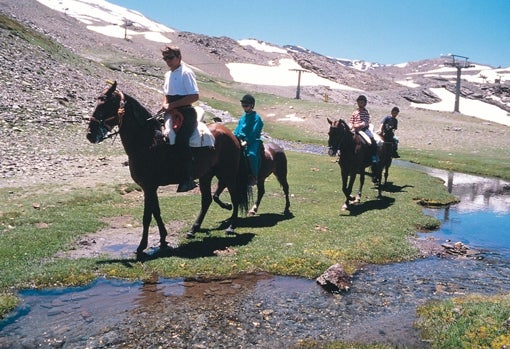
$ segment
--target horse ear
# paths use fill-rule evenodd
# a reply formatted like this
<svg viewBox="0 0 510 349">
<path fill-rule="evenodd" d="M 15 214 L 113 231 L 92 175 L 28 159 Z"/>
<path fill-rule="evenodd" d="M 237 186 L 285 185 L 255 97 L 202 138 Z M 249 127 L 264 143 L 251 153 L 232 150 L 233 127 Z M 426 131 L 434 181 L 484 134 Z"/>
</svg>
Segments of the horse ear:
<svg viewBox="0 0 510 349">
<path fill-rule="evenodd" d="M 327 120 L 330 125 L 334 124 L 333 123 L 333 121 L 328 118 L 330 117 L 327 117 Z"/>
<path fill-rule="evenodd" d="M 107 80 L 106 82 L 111 85 L 107 92 L 105 93 L 108 95 L 114 94 L 113 93 L 113 91 L 114 93 L 117 87 L 117 82 L 115 81 Z"/>
</svg>

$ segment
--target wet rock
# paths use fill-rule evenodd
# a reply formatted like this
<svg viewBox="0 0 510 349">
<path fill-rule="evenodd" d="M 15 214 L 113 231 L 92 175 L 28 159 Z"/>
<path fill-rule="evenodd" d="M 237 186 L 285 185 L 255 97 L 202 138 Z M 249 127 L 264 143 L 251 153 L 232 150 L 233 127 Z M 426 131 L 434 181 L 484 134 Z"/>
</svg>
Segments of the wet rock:
<svg viewBox="0 0 510 349">
<path fill-rule="evenodd" d="M 351 281 L 350 277 L 344 270 L 341 264 L 337 263 L 328 268 L 323 274 L 316 279 L 317 283 L 321 285 L 325 289 L 331 292 L 347 291 L 350 289 Z"/>
<path fill-rule="evenodd" d="M 471 253 L 469 247 L 460 242 L 453 243 L 455 244 L 445 243 L 441 244 L 445 251 L 445 253 L 452 255 L 472 255 L 472 250 Z"/>
</svg>

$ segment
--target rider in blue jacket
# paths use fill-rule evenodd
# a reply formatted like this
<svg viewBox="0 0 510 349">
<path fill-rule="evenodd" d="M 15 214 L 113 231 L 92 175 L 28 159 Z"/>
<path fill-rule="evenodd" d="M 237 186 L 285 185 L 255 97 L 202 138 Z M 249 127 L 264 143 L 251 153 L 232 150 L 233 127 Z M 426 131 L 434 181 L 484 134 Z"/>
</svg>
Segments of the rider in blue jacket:
<svg viewBox="0 0 510 349">
<path fill-rule="evenodd" d="M 250 167 L 251 172 L 253 176 L 251 183 L 252 185 L 256 184 L 259 170 L 259 151 L 261 143 L 261 134 L 263 126 L 263 122 L 260 116 L 254 111 L 255 99 L 251 94 L 246 94 L 240 101 L 244 110 L 244 114 L 240 118 L 237 126 L 233 134 L 238 138 L 245 149 L 245 151 Z"/>
</svg>

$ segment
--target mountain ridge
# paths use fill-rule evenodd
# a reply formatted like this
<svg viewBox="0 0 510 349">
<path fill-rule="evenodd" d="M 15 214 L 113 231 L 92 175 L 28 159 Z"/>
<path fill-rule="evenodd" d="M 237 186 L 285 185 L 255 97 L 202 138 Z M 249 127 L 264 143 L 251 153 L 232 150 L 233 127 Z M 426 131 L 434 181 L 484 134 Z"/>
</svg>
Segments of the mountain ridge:
<svg viewBox="0 0 510 349">
<path fill-rule="evenodd" d="M 240 45 L 238 41 L 225 37 L 215 37 L 194 33 L 177 31 L 168 27 L 164 34 L 168 41 L 181 47 L 183 52 L 183 59 L 199 71 L 214 78 L 230 81 L 235 81 L 226 65 L 233 62 L 250 64 L 263 65 L 289 58 L 293 59 L 302 69 L 332 82 L 352 87 L 368 95 L 372 105 L 401 105 L 437 103 L 441 99 L 429 89 L 434 88 L 444 88 L 451 92 L 455 92 L 455 79 L 450 76 L 427 76 L 427 72 L 444 68 L 447 58 L 432 58 L 398 65 L 383 65 L 357 60 L 339 59 L 326 56 L 298 46 L 288 45 L 280 48 L 286 53 L 261 51 L 249 45 Z M 55 40 L 80 56 L 104 64 L 111 64 L 110 68 L 124 70 L 151 70 L 152 75 L 162 74 L 165 67 L 160 62 L 160 50 L 165 44 L 146 39 L 141 35 L 132 35 L 128 38 L 109 37 L 88 29 L 87 25 L 64 12 L 56 11 L 35 0 L 22 0 L 15 3 L 0 1 L 0 8 L 14 18 Z M 480 100 L 510 111 L 509 85 L 505 80 L 503 86 L 494 84 L 481 85 L 462 80 L 462 97 Z M 326 86 L 309 86 L 303 85 L 300 89 L 300 98 L 316 100 L 328 95 L 329 101 L 342 104 L 351 104 L 359 92 L 330 88 Z M 247 86 L 256 91 L 280 94 L 290 97 L 294 95 L 297 86 L 272 86 L 261 84 L 254 84 L 244 81 Z M 143 33 L 151 28 L 139 24 L 124 28 L 137 33 Z M 478 71 L 463 71 L 463 76 L 478 74 L 489 66 L 482 66 Z M 98 18 L 94 25 L 112 25 Z M 405 86 L 410 80 L 418 86 L 414 87 Z M 144 24 L 151 20 L 142 15 Z M 127 9 L 130 16 L 138 13 Z"/>
</svg>

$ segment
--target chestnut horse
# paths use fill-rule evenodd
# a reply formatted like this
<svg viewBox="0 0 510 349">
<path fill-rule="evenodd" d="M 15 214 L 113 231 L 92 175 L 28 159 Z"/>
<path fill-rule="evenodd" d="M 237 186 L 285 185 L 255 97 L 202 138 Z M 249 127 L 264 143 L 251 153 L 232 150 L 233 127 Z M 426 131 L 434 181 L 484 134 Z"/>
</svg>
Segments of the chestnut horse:
<svg viewBox="0 0 510 349">
<path fill-rule="evenodd" d="M 110 132 L 116 126 L 129 161 L 130 176 L 143 189 L 144 197 L 143 228 L 141 241 L 137 249 L 137 256 L 141 257 L 147 247 L 149 227 L 153 216 L 157 223 L 160 236 L 160 247 L 165 248 L 168 244 L 166 240 L 167 232 L 161 216 L 157 190 L 161 186 L 179 183 L 180 168 L 175 148 L 167 143 L 155 142 L 155 136 L 160 130 L 160 123 L 134 98 L 117 89 L 117 83 L 114 82 L 100 94 L 89 122 L 86 138 L 93 143 L 98 143 L 107 138 Z M 192 148 L 193 156 L 193 178 L 199 178 L 201 197 L 201 207 L 200 212 L 187 237 L 193 237 L 200 227 L 212 201 L 211 182 L 214 175 L 228 187 L 233 206 L 227 234 L 234 234 L 239 210 L 247 212 L 249 197 L 248 170 L 241 158 L 241 147 L 238 140 L 229 129 L 219 124 L 213 124 L 208 126 L 215 138 L 214 147 Z"/>
<path fill-rule="evenodd" d="M 289 189 L 289 185 L 287 179 L 287 158 L 283 148 L 277 144 L 272 142 L 263 142 L 263 143 L 259 152 L 260 162 L 260 167 L 257 182 L 257 198 L 255 203 L 248 213 L 248 215 L 252 216 L 256 214 L 263 196 L 265 193 L 265 179 L 274 173 L 285 194 L 285 206 L 283 214 L 287 216 L 291 214 L 290 210 Z M 213 200 L 223 208 L 227 209 L 231 209 L 231 204 L 220 201 L 220 195 L 226 187 L 224 183 L 220 182 L 213 196 Z"/>
<path fill-rule="evenodd" d="M 359 202 L 361 199 L 361 195 L 365 177 L 365 168 L 372 165 L 372 176 L 378 190 L 378 198 L 381 198 L 381 189 L 380 185 L 381 179 L 381 172 L 379 166 L 372 164 L 369 146 L 362 141 L 362 137 L 358 134 L 353 134 L 348 125 L 344 120 L 333 121 L 327 118 L 329 125 L 330 123 L 328 145 L 328 154 L 335 157 L 340 151 L 339 164 L 341 169 L 342 189 L 346 199 L 341 209 L 349 209 L 352 202 Z M 359 190 L 356 198 L 351 196 L 353 187 L 357 174 L 359 174 L 360 182 Z"/>
</svg>

